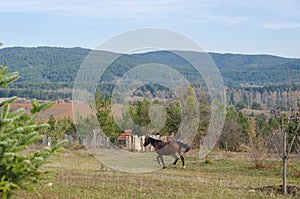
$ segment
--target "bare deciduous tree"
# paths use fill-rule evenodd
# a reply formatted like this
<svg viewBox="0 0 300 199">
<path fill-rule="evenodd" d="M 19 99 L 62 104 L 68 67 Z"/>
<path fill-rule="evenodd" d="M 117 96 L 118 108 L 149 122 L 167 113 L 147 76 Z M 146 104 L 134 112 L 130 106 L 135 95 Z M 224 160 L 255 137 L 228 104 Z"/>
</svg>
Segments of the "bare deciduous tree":
<svg viewBox="0 0 300 199">
<path fill-rule="evenodd" d="M 297 141 L 299 137 L 300 117 L 299 118 L 300 108 L 300 100 L 298 100 L 298 107 L 296 110 L 292 99 L 291 101 L 290 110 L 285 113 L 280 113 L 280 111 L 277 111 L 277 114 L 274 115 L 275 119 L 279 122 L 278 126 L 275 125 L 272 129 L 271 134 L 265 137 L 267 141 L 273 148 L 282 161 L 282 178 L 283 194 L 287 193 L 287 165 L 289 156 L 294 146 L 296 146 L 295 141 Z"/>
</svg>

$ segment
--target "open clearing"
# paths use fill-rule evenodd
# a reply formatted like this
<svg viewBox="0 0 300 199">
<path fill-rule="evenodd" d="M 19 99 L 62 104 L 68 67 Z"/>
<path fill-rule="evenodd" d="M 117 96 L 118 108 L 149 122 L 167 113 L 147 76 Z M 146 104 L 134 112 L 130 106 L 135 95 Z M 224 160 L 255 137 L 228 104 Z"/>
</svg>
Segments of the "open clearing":
<svg viewBox="0 0 300 199">
<path fill-rule="evenodd" d="M 69 117 L 73 120 L 74 120 L 74 115 L 73 110 L 72 108 L 73 104 L 71 103 L 55 103 L 53 106 L 46 110 L 40 113 L 37 119 L 38 120 L 48 120 L 50 115 L 52 115 L 56 118 L 60 118 Z M 90 108 L 88 104 L 75 104 L 76 108 L 75 110 L 79 111 L 79 113 L 83 116 L 85 116 L 89 114 L 90 112 Z M 30 113 L 30 109 L 31 111 L 32 107 L 31 103 L 15 103 L 11 105 L 12 109 L 15 109 L 24 108 L 29 115 Z"/>
<path fill-rule="evenodd" d="M 38 114 L 37 120 L 48 120 L 50 116 L 51 115 L 52 115 L 56 118 L 61 118 L 68 117 L 74 120 L 75 118 L 74 114 L 78 114 L 84 117 L 91 114 L 91 109 L 88 104 L 79 104 L 73 103 L 75 104 L 69 103 L 56 103 L 48 109 Z M 24 108 L 27 113 L 30 114 L 30 109 L 31 111 L 32 107 L 31 103 L 14 103 L 10 106 L 13 110 L 15 109 Z M 120 117 L 121 117 L 121 113 L 122 105 L 118 104 L 114 104 L 113 107 L 114 112 L 115 116 Z"/>
<path fill-rule="evenodd" d="M 186 162 L 187 168 L 184 170 L 180 169 L 180 160 L 176 169 L 174 169 L 170 166 L 166 169 L 148 173 L 136 174 L 120 172 L 104 167 L 85 150 L 73 150 L 67 149 L 63 151 L 62 155 L 52 158 L 52 162 L 44 167 L 51 171 L 52 178 L 43 182 L 44 186 L 37 186 L 37 194 L 23 191 L 19 193 L 16 198 L 47 198 L 54 199 L 69 198 L 73 199 L 90 198 L 300 198 L 299 192 L 297 195 L 285 197 L 279 194 L 262 192 L 258 190 L 262 187 L 271 185 L 276 186 L 281 185 L 281 169 L 280 162 L 273 158 L 268 161 L 268 169 L 258 170 L 254 169 L 252 164 L 244 153 L 231 153 L 228 159 L 224 158 L 223 152 L 217 151 L 210 154 L 207 160 L 196 158 L 197 152 L 189 152 Z M 295 157 L 288 163 L 288 185 L 300 186 L 300 159 Z"/>
</svg>

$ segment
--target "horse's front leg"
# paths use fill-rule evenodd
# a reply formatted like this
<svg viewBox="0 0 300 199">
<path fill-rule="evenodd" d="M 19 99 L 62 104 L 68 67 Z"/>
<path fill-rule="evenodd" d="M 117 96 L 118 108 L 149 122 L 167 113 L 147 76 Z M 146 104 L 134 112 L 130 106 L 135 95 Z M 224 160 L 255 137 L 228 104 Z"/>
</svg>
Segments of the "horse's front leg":
<svg viewBox="0 0 300 199">
<path fill-rule="evenodd" d="M 158 164 L 160 164 L 159 158 L 160 158 L 159 154 L 157 157 Z"/>
<path fill-rule="evenodd" d="M 162 155 L 160 155 L 161 161 L 162 161 L 163 169 L 165 169 L 166 168 Z"/>
</svg>

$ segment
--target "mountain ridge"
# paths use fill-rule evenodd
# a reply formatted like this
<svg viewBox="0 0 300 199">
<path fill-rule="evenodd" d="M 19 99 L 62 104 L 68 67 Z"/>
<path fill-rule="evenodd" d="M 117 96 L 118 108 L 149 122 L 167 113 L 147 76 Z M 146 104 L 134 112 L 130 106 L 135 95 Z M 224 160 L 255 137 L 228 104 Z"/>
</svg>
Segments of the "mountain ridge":
<svg viewBox="0 0 300 199">
<path fill-rule="evenodd" d="M 92 50 L 87 48 L 77 47 L 68 48 L 66 47 L 51 47 L 47 46 L 31 47 L 20 47 L 9 47 L 0 49 L 0 65 L 9 66 L 9 71 L 20 71 L 20 77 L 19 82 L 73 82 L 80 66 L 83 61 Z M 237 86 L 243 84 L 251 84 L 264 85 L 287 81 L 289 74 L 294 82 L 300 82 L 300 58 L 287 58 L 273 55 L 263 54 L 251 55 L 235 53 L 221 53 L 209 52 L 208 54 L 215 63 L 224 79 L 226 86 Z M 197 70 L 190 69 L 187 62 L 170 51 L 152 51 L 143 53 L 128 54 L 121 56 L 119 60 L 112 64 L 111 70 L 107 72 L 107 76 L 106 80 L 111 80 L 117 76 L 120 76 L 133 67 L 146 61 L 147 62 L 153 61 L 173 66 L 176 69 L 183 73 L 194 74 Z M 186 51 L 185 53 L 195 54 L 195 58 L 198 52 Z M 194 80 L 199 77 L 190 77 Z"/>
</svg>

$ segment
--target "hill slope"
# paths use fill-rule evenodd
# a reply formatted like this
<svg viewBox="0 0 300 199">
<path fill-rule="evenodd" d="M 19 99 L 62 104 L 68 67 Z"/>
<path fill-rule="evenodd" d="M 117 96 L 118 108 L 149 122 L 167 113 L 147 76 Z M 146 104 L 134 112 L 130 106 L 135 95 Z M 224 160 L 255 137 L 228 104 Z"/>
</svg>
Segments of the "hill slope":
<svg viewBox="0 0 300 199">
<path fill-rule="evenodd" d="M 77 72 L 82 62 L 91 51 L 90 49 L 77 48 L 39 47 L 34 48 L 18 47 L 0 49 L 0 65 L 9 66 L 11 71 L 18 71 L 22 74 L 18 82 L 70 82 L 74 81 Z M 285 58 L 268 55 L 253 55 L 231 54 L 208 53 L 212 58 L 224 77 L 233 85 L 241 83 L 248 83 L 257 84 L 274 83 L 278 82 L 277 76 L 282 75 L 289 71 L 292 73 L 300 71 L 300 59 L 295 59 Z M 162 51 L 152 52 L 128 56 L 123 56 L 111 67 L 113 75 L 120 75 L 130 68 L 138 64 L 143 63 L 143 60 L 153 61 L 164 64 L 167 64 L 176 68 L 183 67 L 185 70 L 188 64 L 184 60 L 169 52 Z M 300 81 L 295 75 L 294 80 Z M 259 77 L 263 75 L 264 81 Z M 189 52 L 194 53 L 197 57 L 197 52 Z M 250 72 L 246 75 L 243 73 Z"/>
<path fill-rule="evenodd" d="M 22 89 L 23 94 L 30 92 L 35 92 L 40 89 L 60 93 L 67 93 L 66 89 L 72 89 L 77 72 L 82 62 L 91 51 L 90 49 L 79 48 L 37 47 L 33 48 L 21 47 L 14 47 L 0 49 L 0 65 L 9 66 L 9 71 L 19 71 L 20 77 L 17 82 L 11 85 L 11 89 L 19 89 L 18 92 Z M 209 53 L 209 54 L 219 69 L 225 83 L 229 87 L 245 84 L 264 85 L 269 84 L 286 83 L 289 77 L 295 82 L 300 82 L 300 59 L 293 59 L 267 55 L 253 55 L 229 54 Z M 194 68 L 190 67 L 190 64 L 180 57 L 168 51 L 158 51 L 156 52 L 149 52 L 140 54 L 124 55 L 111 64 L 106 72 L 102 82 L 112 82 L 129 70 L 134 67 L 141 64 L 154 62 L 168 65 L 176 69 L 185 76 L 192 82 L 197 82 L 201 77 Z M 185 52 L 198 59 L 199 52 Z M 5 93 L 0 96 L 5 96 Z"/>
</svg>

